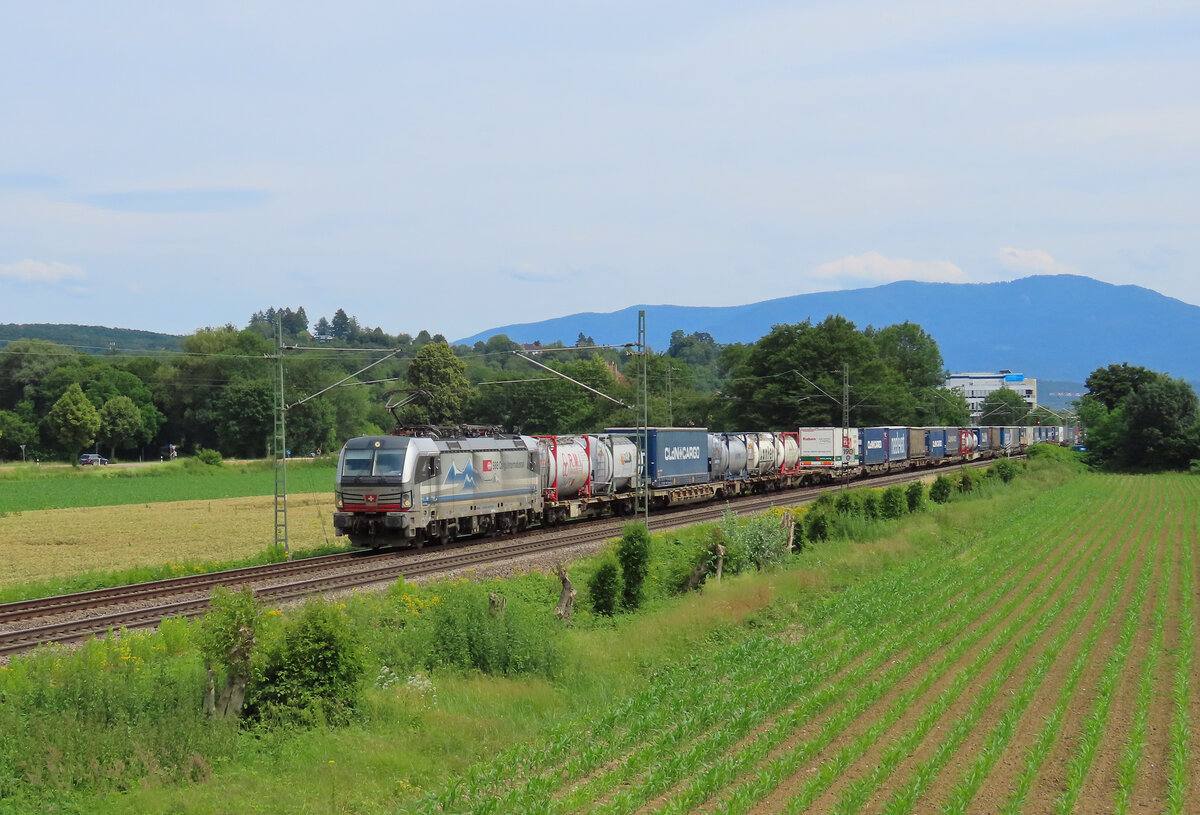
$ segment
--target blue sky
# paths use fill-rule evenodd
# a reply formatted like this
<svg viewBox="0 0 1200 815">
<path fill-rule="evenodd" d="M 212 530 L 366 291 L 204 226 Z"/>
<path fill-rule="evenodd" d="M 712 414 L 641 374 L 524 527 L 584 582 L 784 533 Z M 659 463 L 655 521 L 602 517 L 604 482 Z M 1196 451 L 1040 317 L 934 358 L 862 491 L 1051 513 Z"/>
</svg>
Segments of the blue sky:
<svg viewBox="0 0 1200 815">
<path fill-rule="evenodd" d="M 646 303 L 725 305 L 906 279 L 982 283 L 1042 273 L 1077 273 L 1114 283 L 1134 283 L 1200 305 L 1200 8 L 1193 2 L 745 2 L 281 3 L 22 3 L 0 0 L 0 322 L 85 323 L 177 333 L 233 322 L 273 305 L 304 306 L 312 320 L 340 309 L 390 333 L 428 331 L 455 339 L 498 325 Z"/>
</svg>

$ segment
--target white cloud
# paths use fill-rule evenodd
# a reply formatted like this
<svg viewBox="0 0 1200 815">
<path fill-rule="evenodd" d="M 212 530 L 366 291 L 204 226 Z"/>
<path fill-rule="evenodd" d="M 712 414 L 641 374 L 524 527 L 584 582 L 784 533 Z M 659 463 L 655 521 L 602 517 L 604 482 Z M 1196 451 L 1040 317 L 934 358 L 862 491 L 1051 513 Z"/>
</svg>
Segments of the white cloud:
<svg viewBox="0 0 1200 815">
<path fill-rule="evenodd" d="M 868 252 L 862 255 L 847 257 L 817 266 L 812 273 L 816 278 L 849 278 L 857 281 L 886 282 L 909 280 L 924 282 L 951 282 L 958 283 L 969 282 L 966 273 L 951 261 L 920 261 L 898 258 L 888 258 L 877 252 Z"/>
<path fill-rule="evenodd" d="M 86 277 L 83 267 L 54 261 L 46 262 L 27 259 L 14 264 L 0 265 L 0 278 L 13 279 L 22 282 L 55 284 L 68 280 L 80 280 Z"/>
<path fill-rule="evenodd" d="M 1023 273 L 1046 274 L 1078 274 L 1077 270 L 1070 266 L 1057 261 L 1048 253 L 1042 250 L 1029 250 L 1013 248 L 1002 248 L 999 252 L 999 260 L 1002 266 L 1010 270 Z"/>
</svg>

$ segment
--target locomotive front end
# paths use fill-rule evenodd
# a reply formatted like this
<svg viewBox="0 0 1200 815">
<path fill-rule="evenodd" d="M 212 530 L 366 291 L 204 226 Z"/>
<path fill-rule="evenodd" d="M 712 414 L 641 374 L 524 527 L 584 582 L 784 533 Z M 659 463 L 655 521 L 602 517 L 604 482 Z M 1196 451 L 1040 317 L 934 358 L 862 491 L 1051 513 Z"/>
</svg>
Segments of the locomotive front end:
<svg viewBox="0 0 1200 815">
<path fill-rule="evenodd" d="M 416 440 L 410 437 L 388 436 L 367 436 L 349 440 L 340 453 L 335 483 L 336 510 L 332 517 L 336 535 L 349 537 L 353 545 L 377 548 L 403 538 L 413 538 L 418 521 L 410 513 L 414 506 L 416 485 L 415 472 L 416 451 L 412 449 Z"/>
</svg>

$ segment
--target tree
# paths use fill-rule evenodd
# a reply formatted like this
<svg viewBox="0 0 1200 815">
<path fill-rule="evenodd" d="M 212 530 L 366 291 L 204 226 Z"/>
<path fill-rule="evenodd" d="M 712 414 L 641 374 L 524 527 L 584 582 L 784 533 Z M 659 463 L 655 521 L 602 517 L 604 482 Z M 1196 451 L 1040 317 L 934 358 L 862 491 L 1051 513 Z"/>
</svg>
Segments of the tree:
<svg viewBox="0 0 1200 815">
<path fill-rule="evenodd" d="M 1191 460 L 1200 457 L 1200 404 L 1191 386 L 1183 380 L 1160 376 L 1153 380 L 1146 381 L 1124 400 L 1128 432 L 1126 438 L 1126 459 L 1131 462 L 1139 461 L 1155 468 L 1186 468 Z"/>
<path fill-rule="evenodd" d="M 73 457 L 89 445 L 93 444 L 101 423 L 98 411 L 86 397 L 78 383 L 73 383 L 52 407 L 47 419 L 50 428 L 64 449 Z"/>
<path fill-rule="evenodd" d="M 842 425 L 843 365 L 849 366 L 851 425 L 908 424 L 912 398 L 901 378 L 884 364 L 874 341 L 839 314 L 814 325 L 808 321 L 792 325 L 776 325 L 747 352 L 730 372 L 727 393 L 731 397 L 730 424 L 745 427 L 838 426 Z"/>
<path fill-rule="evenodd" d="M 1158 378 L 1160 375 L 1142 366 L 1130 366 L 1126 361 L 1119 365 L 1113 364 L 1097 369 L 1091 373 L 1085 381 L 1089 394 L 1111 412 L 1129 395 L 1139 390 L 1141 386 Z"/>
<path fill-rule="evenodd" d="M 350 320 L 344 309 L 338 308 L 335 313 L 331 325 L 331 332 L 333 337 L 337 339 L 348 339 L 350 335 Z"/>
<path fill-rule="evenodd" d="M 17 413 L 5 410 L 0 410 L 0 450 L 5 454 L 0 457 L 13 459 L 21 458 L 21 445 L 37 444 L 38 433 L 35 425 L 22 419 Z"/>
<path fill-rule="evenodd" d="M 100 420 L 99 439 L 110 446 L 110 458 L 115 458 L 116 449 L 126 442 L 136 440 L 142 429 L 142 413 L 130 397 L 118 395 L 108 399 L 100 410 Z"/>
<path fill-rule="evenodd" d="M 892 325 L 876 331 L 868 329 L 865 333 L 872 338 L 879 351 L 880 358 L 912 388 L 940 388 L 946 379 L 945 368 L 938 344 L 920 325 L 906 321 L 900 324 Z"/>
<path fill-rule="evenodd" d="M 936 388 L 931 391 L 933 398 L 932 407 L 933 417 L 929 424 L 933 426 L 939 426 L 960 427 L 969 425 L 971 418 L 969 405 L 959 390 L 948 390 L 944 388 Z"/>
<path fill-rule="evenodd" d="M 48 375 L 57 368 L 80 357 L 74 349 L 44 340 L 19 339 L 11 342 L 0 351 L 0 408 L 11 409 L 24 399 L 36 400 L 38 394 L 38 386 L 45 381 Z M 51 402 L 47 401 L 36 406 L 39 413 L 48 408 Z"/>
<path fill-rule="evenodd" d="M 1142 367 L 1124 363 L 1097 369 L 1086 379 L 1090 391 L 1082 398 L 1079 409 L 1080 417 L 1087 430 L 1088 459 L 1092 464 L 1118 469 L 1155 470 L 1188 467 L 1190 462 L 1200 457 L 1200 404 L 1191 386 L 1184 381 Z"/>
<path fill-rule="evenodd" d="M 988 394 L 981 406 L 980 424 L 984 426 L 1010 426 L 1023 424 L 1025 418 L 1029 412 L 1029 407 L 1022 397 L 1014 391 L 1008 388 L 1001 388 Z"/>
<path fill-rule="evenodd" d="M 465 364 L 454 355 L 448 344 L 444 342 L 430 342 L 422 347 L 413 358 L 407 374 L 408 383 L 412 388 L 424 390 L 426 394 L 425 401 L 414 406 L 414 412 L 431 424 L 456 423 L 462 420 L 463 413 L 471 394 L 471 387 L 464 375 Z"/>
</svg>

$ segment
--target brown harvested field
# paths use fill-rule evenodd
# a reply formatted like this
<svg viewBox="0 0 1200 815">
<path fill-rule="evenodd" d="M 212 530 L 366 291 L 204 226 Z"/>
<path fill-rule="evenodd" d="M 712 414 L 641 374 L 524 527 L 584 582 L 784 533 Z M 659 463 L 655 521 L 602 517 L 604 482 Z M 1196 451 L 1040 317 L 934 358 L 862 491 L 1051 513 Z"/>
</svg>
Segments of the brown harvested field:
<svg viewBox="0 0 1200 815">
<path fill-rule="evenodd" d="M 0 518 L 0 559 L 5 565 L 0 586 L 46 580 L 89 571 L 114 571 L 165 564 L 191 564 L 240 560 L 266 550 L 274 541 L 274 497 L 256 497 L 33 511 L 10 514 Z M 335 542 L 331 519 L 333 493 L 296 494 L 288 497 L 289 545 L 298 550 Z"/>
<path fill-rule="evenodd" d="M 537 763 L 511 768 L 537 784 L 489 787 L 486 773 L 463 783 L 509 812 L 539 805 L 544 795 L 556 812 L 855 813 L 1021 813 L 1200 812 L 1200 683 L 1195 670 L 1197 565 L 1200 550 L 1200 479 L 1187 476 L 1088 476 L 1038 499 L 953 557 L 934 558 L 903 577 L 888 575 L 859 596 L 849 590 L 802 627 L 807 636 L 758 642 L 761 655 L 732 650 L 641 704 L 622 719 Z"/>
</svg>

